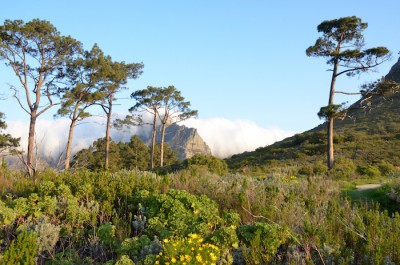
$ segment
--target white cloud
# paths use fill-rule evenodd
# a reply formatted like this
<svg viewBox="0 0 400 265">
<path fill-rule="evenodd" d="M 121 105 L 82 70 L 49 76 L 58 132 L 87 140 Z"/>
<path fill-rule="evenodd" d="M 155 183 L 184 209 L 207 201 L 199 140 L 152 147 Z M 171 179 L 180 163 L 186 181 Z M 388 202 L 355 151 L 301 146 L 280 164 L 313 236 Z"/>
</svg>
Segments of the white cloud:
<svg viewBox="0 0 400 265">
<path fill-rule="evenodd" d="M 212 150 L 213 155 L 224 158 L 241 152 L 254 150 L 259 147 L 265 146 L 294 134 L 293 132 L 284 131 L 278 128 L 262 128 L 254 122 L 246 120 L 230 120 L 223 118 L 212 118 L 208 119 L 192 119 L 182 123 L 188 127 L 197 128 L 200 135 Z M 59 119 L 55 120 L 37 120 L 36 141 L 39 155 L 44 158 L 53 160 L 53 163 L 57 161 L 61 154 L 65 152 L 70 121 L 69 119 Z M 75 128 L 72 152 L 74 153 L 91 145 L 94 140 L 105 136 L 105 119 L 100 117 L 92 117 L 85 120 L 83 124 L 79 125 Z M 27 151 L 28 133 L 28 122 L 14 121 L 7 121 L 8 127 L 6 131 L 16 137 L 21 137 L 21 149 Z M 141 126 L 139 127 L 133 127 L 119 131 L 111 129 L 111 137 L 116 141 L 128 141 L 133 134 L 144 135 L 150 133 L 150 126 Z"/>
<path fill-rule="evenodd" d="M 285 131 L 278 128 L 263 128 L 256 124 L 255 122 L 247 120 L 230 120 L 223 118 L 210 118 L 208 119 L 192 119 L 184 122 L 183 124 L 189 127 L 197 128 L 200 135 L 209 146 L 214 156 L 225 158 L 235 154 L 241 153 L 245 151 L 252 151 L 259 147 L 266 146 L 290 136 L 294 135 L 294 132 Z"/>
</svg>

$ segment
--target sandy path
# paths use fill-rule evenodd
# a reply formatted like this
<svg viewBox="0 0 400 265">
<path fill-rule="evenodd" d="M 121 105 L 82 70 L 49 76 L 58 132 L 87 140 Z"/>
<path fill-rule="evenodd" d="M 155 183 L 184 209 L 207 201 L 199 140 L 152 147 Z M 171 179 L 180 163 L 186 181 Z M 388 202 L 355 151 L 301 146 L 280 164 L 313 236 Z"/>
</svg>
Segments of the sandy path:
<svg viewBox="0 0 400 265">
<path fill-rule="evenodd" d="M 357 190 L 360 191 L 371 189 L 375 189 L 380 187 L 383 185 L 381 184 L 367 184 L 363 185 L 360 185 L 356 186 Z"/>
</svg>

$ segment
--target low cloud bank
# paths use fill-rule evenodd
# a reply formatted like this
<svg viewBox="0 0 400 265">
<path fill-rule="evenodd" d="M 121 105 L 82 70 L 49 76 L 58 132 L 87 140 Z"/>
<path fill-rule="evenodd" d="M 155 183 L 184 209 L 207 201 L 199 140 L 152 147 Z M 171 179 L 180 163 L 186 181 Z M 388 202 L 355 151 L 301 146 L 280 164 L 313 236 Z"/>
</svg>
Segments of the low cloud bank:
<svg viewBox="0 0 400 265">
<path fill-rule="evenodd" d="M 252 151 L 257 148 L 266 146 L 290 136 L 294 135 L 294 132 L 287 131 L 277 128 L 265 128 L 261 127 L 252 121 L 246 120 L 231 120 L 223 118 L 211 118 L 207 119 L 191 119 L 182 123 L 186 126 L 196 128 L 203 139 L 209 146 L 214 156 L 224 158 L 247 151 Z"/>
<path fill-rule="evenodd" d="M 223 118 L 212 118 L 208 119 L 192 119 L 181 123 L 188 127 L 197 128 L 200 135 L 212 150 L 213 155 L 223 158 L 246 151 L 252 151 L 259 147 L 265 146 L 289 136 L 293 135 L 293 132 L 284 131 L 278 128 L 263 128 L 251 121 L 245 120 L 230 120 Z M 36 134 L 36 143 L 40 157 L 50 161 L 51 164 L 57 163 L 58 159 L 65 153 L 70 121 L 69 119 L 59 119 L 55 120 L 38 120 Z M 90 146 L 94 140 L 105 136 L 105 119 L 100 117 L 91 117 L 86 120 L 75 128 L 72 152 L 74 153 L 82 149 Z M 15 137 L 21 137 L 21 149 L 26 151 L 28 139 L 28 122 L 14 121 L 7 121 L 8 127 L 6 131 Z M 116 141 L 129 141 L 130 137 L 135 134 L 140 135 L 148 135 L 151 129 L 150 126 L 141 126 L 128 128 L 121 130 L 111 129 L 111 138 Z"/>
</svg>

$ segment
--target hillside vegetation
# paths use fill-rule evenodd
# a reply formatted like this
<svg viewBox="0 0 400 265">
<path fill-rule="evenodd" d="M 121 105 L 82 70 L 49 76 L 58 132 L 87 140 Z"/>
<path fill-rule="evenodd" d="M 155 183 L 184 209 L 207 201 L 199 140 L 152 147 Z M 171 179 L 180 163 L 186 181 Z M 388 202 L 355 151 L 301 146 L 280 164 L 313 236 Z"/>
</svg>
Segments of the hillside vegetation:
<svg viewBox="0 0 400 265">
<path fill-rule="evenodd" d="M 400 110 L 400 93 L 391 93 L 386 95 L 375 95 L 368 106 L 362 106 L 362 99 L 350 106 L 346 112 L 347 116 L 344 120 L 335 119 L 335 134 L 334 139 L 336 158 L 337 156 L 336 166 L 332 171 L 335 178 L 360 177 L 371 177 L 386 176 L 397 172 L 396 167 L 400 166 L 400 118 L 398 114 Z M 313 129 L 265 147 L 259 148 L 253 152 L 247 152 L 233 156 L 226 161 L 231 169 L 253 172 L 273 173 L 278 169 L 285 168 L 293 174 L 309 175 L 318 174 L 326 174 L 328 170 L 324 163 L 326 159 L 326 122 Z"/>
<path fill-rule="evenodd" d="M 390 217 L 387 211 L 381 212 L 376 205 L 354 205 L 340 196 L 337 182 L 317 177 L 300 179 L 289 175 L 272 176 L 262 180 L 237 174 L 228 174 L 221 177 L 198 167 L 163 176 L 148 172 L 133 171 L 107 172 L 90 172 L 86 171 L 57 173 L 52 171 L 44 172 L 34 181 L 3 167 L 0 172 L 0 184 L 1 264 L 210 264 L 400 264 L 400 236 L 400 215 L 396 213 Z"/>
</svg>

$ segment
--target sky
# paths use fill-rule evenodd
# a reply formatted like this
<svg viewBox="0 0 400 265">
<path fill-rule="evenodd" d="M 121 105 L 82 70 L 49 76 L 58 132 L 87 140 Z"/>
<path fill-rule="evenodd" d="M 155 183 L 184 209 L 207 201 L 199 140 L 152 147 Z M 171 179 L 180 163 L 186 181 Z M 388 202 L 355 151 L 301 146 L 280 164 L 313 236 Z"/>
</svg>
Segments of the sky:
<svg viewBox="0 0 400 265">
<path fill-rule="evenodd" d="M 337 86 L 338 90 L 357 92 L 363 83 L 373 81 L 386 74 L 397 60 L 400 49 L 400 2 L 395 0 L 374 1 L 370 0 L 360 1 L 338 0 L 333 2 L 319 1 L 214 0 L 188 1 L 117 0 L 113 1 L 91 0 L 50 1 L 46 0 L 31 1 L 22 0 L 18 1 L 4 1 L 1 6 L 0 23 L 7 19 L 21 19 L 27 22 L 35 18 L 49 21 L 64 35 L 69 35 L 81 42 L 88 51 L 96 42 L 103 51 L 117 61 L 144 62 L 144 72 L 139 78 L 128 83 L 129 90 L 119 94 L 115 112 L 124 113 L 135 103 L 129 97 L 133 91 L 151 86 L 165 86 L 174 85 L 199 113 L 199 120 L 186 122 L 188 126 L 196 127 L 215 152 L 224 148 L 236 141 L 243 146 L 226 153 L 249 151 L 296 133 L 308 130 L 323 122 L 316 117 L 320 107 L 327 105 L 331 77 L 324 59 L 307 57 L 305 51 L 320 35 L 317 31 L 317 25 L 323 21 L 348 16 L 357 16 L 369 25 L 364 34 L 367 47 L 386 46 L 393 54 L 393 59 L 380 66 L 377 72 L 351 78 L 341 77 Z M 17 84 L 12 72 L 0 61 L 0 95 L 7 100 L 0 101 L 0 111 L 6 114 L 6 120 L 18 135 L 25 135 L 15 124 L 27 124 L 28 117 L 11 97 L 9 84 Z M 41 117 L 43 124 L 59 124 L 52 117 L 56 108 Z M 336 95 L 336 102 L 354 102 L 359 98 Z M 225 136 L 232 135 L 231 140 Z"/>
</svg>

